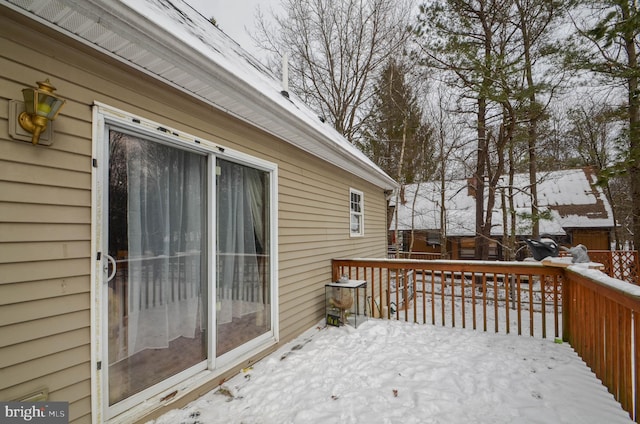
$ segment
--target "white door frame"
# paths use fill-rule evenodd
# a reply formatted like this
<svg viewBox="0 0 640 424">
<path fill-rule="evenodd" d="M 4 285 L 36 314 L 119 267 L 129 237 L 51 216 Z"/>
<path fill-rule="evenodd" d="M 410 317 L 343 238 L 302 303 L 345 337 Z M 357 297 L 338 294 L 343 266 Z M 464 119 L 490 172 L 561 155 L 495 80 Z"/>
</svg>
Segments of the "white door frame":
<svg viewBox="0 0 640 424">
<path fill-rule="evenodd" d="M 184 394 L 224 372 L 278 341 L 279 337 L 278 302 L 278 225 L 278 168 L 276 164 L 185 134 L 148 120 L 95 101 L 93 106 L 92 137 L 91 250 L 92 256 L 91 279 L 91 382 L 92 423 L 128 421 L 142 417 L 153 409 L 149 406 L 161 401 L 162 397 L 175 388 L 184 390 Z M 108 208 L 108 161 L 108 130 L 109 126 L 117 126 L 152 138 L 163 139 L 172 144 L 178 143 L 208 155 L 208 230 L 208 303 L 208 358 L 205 364 L 192 367 L 111 407 L 108 404 L 108 364 L 107 356 L 108 316 L 106 273 L 108 268 L 105 233 Z M 216 359 L 215 350 L 215 310 L 211 305 L 216 305 L 214 276 L 216 275 L 214 255 L 215 249 L 215 157 L 247 165 L 270 173 L 270 263 L 271 331 Z"/>
</svg>

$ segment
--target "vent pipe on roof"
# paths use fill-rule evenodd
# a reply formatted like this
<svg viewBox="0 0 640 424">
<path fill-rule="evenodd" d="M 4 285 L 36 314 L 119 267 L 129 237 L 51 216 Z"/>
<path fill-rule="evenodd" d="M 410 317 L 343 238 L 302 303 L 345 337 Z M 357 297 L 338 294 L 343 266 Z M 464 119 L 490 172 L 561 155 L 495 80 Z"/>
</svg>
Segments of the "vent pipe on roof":
<svg viewBox="0 0 640 424">
<path fill-rule="evenodd" d="M 283 55 L 282 62 L 282 89 L 281 93 L 284 97 L 289 98 L 288 87 L 288 53 L 285 52 Z"/>
</svg>

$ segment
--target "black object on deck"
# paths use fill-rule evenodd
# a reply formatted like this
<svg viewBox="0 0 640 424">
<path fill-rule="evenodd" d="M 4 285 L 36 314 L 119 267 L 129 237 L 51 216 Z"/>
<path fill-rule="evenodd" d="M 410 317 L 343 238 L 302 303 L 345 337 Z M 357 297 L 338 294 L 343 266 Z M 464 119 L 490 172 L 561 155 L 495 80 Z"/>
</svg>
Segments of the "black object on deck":
<svg viewBox="0 0 640 424">
<path fill-rule="evenodd" d="M 555 257 L 559 256 L 559 248 L 557 244 L 553 239 L 543 238 L 539 240 L 529 239 L 525 239 L 525 241 L 529 247 L 535 260 L 539 261 L 547 257 Z"/>
</svg>

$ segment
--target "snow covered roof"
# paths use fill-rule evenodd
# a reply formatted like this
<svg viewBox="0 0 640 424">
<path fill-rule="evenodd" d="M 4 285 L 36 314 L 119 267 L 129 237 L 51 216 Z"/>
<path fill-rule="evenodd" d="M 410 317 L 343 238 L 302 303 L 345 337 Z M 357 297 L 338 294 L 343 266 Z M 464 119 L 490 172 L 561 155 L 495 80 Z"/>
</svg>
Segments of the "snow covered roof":
<svg viewBox="0 0 640 424">
<path fill-rule="evenodd" d="M 331 163 L 384 189 L 396 188 L 396 182 L 343 137 L 329 124 L 324 122 L 293 93 L 287 98 L 281 94 L 282 89 L 280 79 L 209 21 L 182 0 L 0 0 L 1 4 L 46 25 L 192 96 L 267 132 L 315 156 Z"/>
<path fill-rule="evenodd" d="M 596 178 L 591 168 L 585 168 L 543 173 L 538 173 L 537 183 L 539 208 L 543 211 L 549 211 L 551 218 L 540 220 L 540 234 L 564 235 L 566 230 L 572 228 L 613 228 L 613 220 L 611 207 L 601 188 L 594 185 Z M 417 229 L 436 230 L 440 228 L 441 191 L 439 182 L 428 182 L 404 186 L 404 202 L 401 201 L 398 210 L 398 229 L 403 230 Z M 466 179 L 447 182 L 444 192 L 444 204 L 447 212 L 446 217 L 447 232 L 448 236 L 472 236 L 475 232 L 475 198 Z M 530 213 L 531 200 L 528 174 L 516 174 L 514 180 L 514 207 L 517 213 L 516 235 L 531 235 L 531 222 L 525 216 Z M 508 194 L 506 178 L 503 178 L 501 185 L 497 190 L 496 203 L 492 211 L 492 235 L 499 236 L 503 234 L 502 191 Z M 395 228 L 395 216 L 390 228 Z M 395 205 L 395 195 L 392 199 L 392 205 Z"/>
</svg>

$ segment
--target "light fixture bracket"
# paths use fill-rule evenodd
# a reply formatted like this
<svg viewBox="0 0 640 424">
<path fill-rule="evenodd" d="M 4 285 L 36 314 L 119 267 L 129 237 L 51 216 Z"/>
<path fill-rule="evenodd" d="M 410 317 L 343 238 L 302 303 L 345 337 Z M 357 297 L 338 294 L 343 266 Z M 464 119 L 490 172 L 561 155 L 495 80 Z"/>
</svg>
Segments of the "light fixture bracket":
<svg viewBox="0 0 640 424">
<path fill-rule="evenodd" d="M 24 129 L 20 121 L 24 119 L 20 116 L 25 112 L 24 102 L 16 100 L 9 100 L 9 134 L 12 139 L 27 142 L 32 144 L 33 135 Z M 44 131 L 40 135 L 38 145 L 49 146 L 53 144 L 53 122 L 49 122 Z"/>
</svg>

